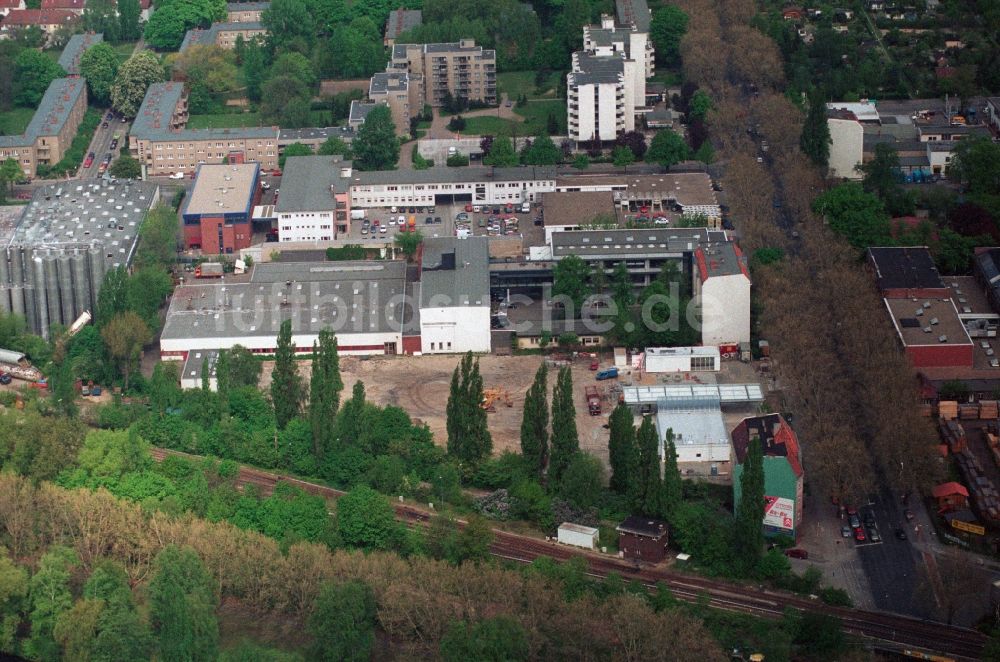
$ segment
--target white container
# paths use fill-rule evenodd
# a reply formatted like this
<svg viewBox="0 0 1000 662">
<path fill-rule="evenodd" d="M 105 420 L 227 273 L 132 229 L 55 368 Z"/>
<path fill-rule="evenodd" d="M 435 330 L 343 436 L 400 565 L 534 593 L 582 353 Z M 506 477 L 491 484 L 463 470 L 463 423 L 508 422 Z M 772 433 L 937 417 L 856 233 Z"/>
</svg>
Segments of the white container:
<svg viewBox="0 0 1000 662">
<path fill-rule="evenodd" d="M 597 547 L 599 536 L 599 529 L 571 523 L 565 522 L 558 527 L 557 539 L 559 543 L 570 545 L 592 550 Z"/>
</svg>

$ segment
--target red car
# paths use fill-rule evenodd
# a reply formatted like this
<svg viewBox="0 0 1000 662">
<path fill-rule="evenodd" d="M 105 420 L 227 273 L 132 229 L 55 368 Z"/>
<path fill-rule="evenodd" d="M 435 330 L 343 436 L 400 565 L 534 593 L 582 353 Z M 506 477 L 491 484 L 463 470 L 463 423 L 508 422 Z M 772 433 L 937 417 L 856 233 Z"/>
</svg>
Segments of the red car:
<svg viewBox="0 0 1000 662">
<path fill-rule="evenodd" d="M 857 542 L 862 542 L 866 541 L 866 536 L 863 527 L 858 527 L 854 529 L 854 537 Z"/>
<path fill-rule="evenodd" d="M 87 156 L 83 164 L 83 168 L 89 168 L 92 166 L 95 156 L 94 152 L 90 152 Z"/>
</svg>

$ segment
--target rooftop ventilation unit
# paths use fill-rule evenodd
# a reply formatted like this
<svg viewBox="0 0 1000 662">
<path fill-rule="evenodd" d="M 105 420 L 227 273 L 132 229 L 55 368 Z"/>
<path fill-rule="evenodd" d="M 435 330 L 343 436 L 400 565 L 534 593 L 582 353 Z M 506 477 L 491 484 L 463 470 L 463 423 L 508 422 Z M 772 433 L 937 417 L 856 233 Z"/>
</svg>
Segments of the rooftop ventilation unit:
<svg viewBox="0 0 1000 662">
<path fill-rule="evenodd" d="M 946 343 L 947 341 L 947 336 L 945 335 L 939 335 L 938 338 L 939 343 Z"/>
</svg>

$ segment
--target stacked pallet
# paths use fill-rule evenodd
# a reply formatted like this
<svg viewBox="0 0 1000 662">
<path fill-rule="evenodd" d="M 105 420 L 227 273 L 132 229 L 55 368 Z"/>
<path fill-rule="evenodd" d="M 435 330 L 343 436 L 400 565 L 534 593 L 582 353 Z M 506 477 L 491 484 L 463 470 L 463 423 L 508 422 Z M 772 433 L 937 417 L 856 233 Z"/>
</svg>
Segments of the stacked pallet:
<svg viewBox="0 0 1000 662">
<path fill-rule="evenodd" d="M 963 420 L 974 420 L 980 418 L 980 407 L 977 403 L 959 404 L 959 418 Z"/>
<path fill-rule="evenodd" d="M 1000 417 L 1000 404 L 995 400 L 984 400 L 979 402 L 980 408 L 980 418 L 987 420 L 994 420 Z"/>
<path fill-rule="evenodd" d="M 955 401 L 940 401 L 938 404 L 938 416 L 943 420 L 951 420 L 958 417 L 958 403 Z"/>
<path fill-rule="evenodd" d="M 990 522 L 1000 522 L 1000 494 L 993 483 L 986 475 L 978 459 L 967 447 L 955 456 L 960 470 L 969 488 L 976 509 L 983 520 Z"/>
<path fill-rule="evenodd" d="M 952 453 L 959 453 L 967 448 L 967 440 L 965 431 L 962 425 L 956 421 L 950 420 L 941 420 L 939 423 L 942 436 Z"/>
</svg>

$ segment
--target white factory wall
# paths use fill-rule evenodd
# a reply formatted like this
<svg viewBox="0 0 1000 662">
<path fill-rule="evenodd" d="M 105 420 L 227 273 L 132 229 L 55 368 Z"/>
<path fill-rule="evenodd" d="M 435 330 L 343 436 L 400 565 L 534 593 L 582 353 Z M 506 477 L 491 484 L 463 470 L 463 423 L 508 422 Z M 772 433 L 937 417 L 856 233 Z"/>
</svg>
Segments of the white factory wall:
<svg viewBox="0 0 1000 662">
<path fill-rule="evenodd" d="M 420 313 L 421 341 L 421 352 L 426 353 L 463 353 L 468 351 L 479 352 L 490 352 L 491 346 L 490 307 L 486 306 L 474 307 L 421 308 Z"/>
<path fill-rule="evenodd" d="M 708 279 L 700 286 L 702 319 L 702 345 L 711 346 L 750 341 L 750 297 L 751 283 L 742 273 L 728 276 L 715 276 Z"/>
<path fill-rule="evenodd" d="M 720 353 L 717 347 L 692 348 L 695 353 L 669 353 L 669 349 L 663 353 L 656 352 L 656 348 L 647 348 L 645 355 L 645 372 L 650 373 L 692 372 L 692 357 L 698 357 L 702 358 L 709 357 L 713 358 L 714 368 L 708 369 L 699 367 L 698 371 L 717 371 L 721 368 Z"/>
<path fill-rule="evenodd" d="M 689 443 L 676 443 L 677 459 L 678 463 L 715 463 L 730 462 L 731 458 L 731 446 L 727 444 Z"/>
<path fill-rule="evenodd" d="M 181 360 L 187 352 L 198 350 L 219 349 L 228 349 L 238 344 L 252 350 L 271 350 L 275 349 L 277 332 L 271 333 L 269 329 L 267 335 L 248 335 L 233 337 L 161 338 L 160 349 L 162 360 Z M 402 352 L 402 333 L 392 331 L 371 333 L 336 333 L 340 355 L 384 355 L 384 343 L 395 343 L 398 354 Z M 294 334 L 291 341 L 300 351 L 312 348 L 314 342 L 318 341 L 318 334 Z M 358 347 L 377 347 L 377 349 L 351 349 Z M 489 326 L 487 319 L 487 331 Z"/>
<path fill-rule="evenodd" d="M 428 184 L 358 185 L 351 187 L 351 209 L 364 208 L 398 206 L 426 206 L 435 205 L 437 195 L 460 195 L 471 196 L 472 203 L 491 204 L 519 203 L 526 201 L 533 202 L 540 199 L 540 193 L 555 191 L 555 180 L 523 180 L 522 181 L 478 182 L 444 182 Z"/>
<path fill-rule="evenodd" d="M 278 228 L 279 242 L 312 241 L 330 241 L 334 238 L 333 217 L 333 209 L 329 211 L 282 213 L 278 213 Z"/>
<path fill-rule="evenodd" d="M 557 531 L 557 539 L 559 543 L 570 545 L 592 550 L 597 548 L 599 536 L 599 530 L 591 527 L 581 527 L 589 530 L 586 532 L 577 530 L 561 525 Z"/>
<path fill-rule="evenodd" d="M 828 123 L 831 139 L 829 159 L 829 172 L 832 177 L 852 179 L 861 179 L 861 174 L 856 168 L 861 165 L 863 157 L 863 129 L 861 124 L 854 120 L 848 120 L 829 118 Z"/>
</svg>

